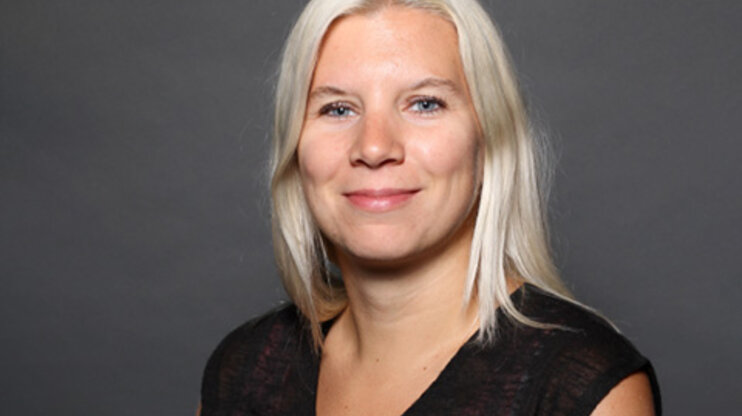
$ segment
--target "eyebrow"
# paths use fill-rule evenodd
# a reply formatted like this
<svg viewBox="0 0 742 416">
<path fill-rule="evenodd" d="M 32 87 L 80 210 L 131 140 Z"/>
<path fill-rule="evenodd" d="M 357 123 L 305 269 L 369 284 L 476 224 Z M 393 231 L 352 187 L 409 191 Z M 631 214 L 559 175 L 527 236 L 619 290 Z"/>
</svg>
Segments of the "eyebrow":
<svg viewBox="0 0 742 416">
<path fill-rule="evenodd" d="M 347 92 L 339 88 L 331 86 L 321 86 L 312 90 L 309 95 L 308 100 L 311 101 L 318 98 L 323 96 L 344 95 L 348 95 Z"/>
<path fill-rule="evenodd" d="M 422 80 L 413 85 L 410 89 L 412 91 L 420 89 L 427 87 L 436 87 L 448 89 L 452 92 L 456 93 L 460 93 L 460 89 L 456 83 L 448 79 L 442 78 L 433 77 L 429 77 Z"/>
<path fill-rule="evenodd" d="M 448 79 L 435 77 L 428 77 L 414 84 L 407 89 L 410 91 L 414 91 L 428 87 L 435 87 L 447 89 L 454 93 L 461 93 L 460 89 L 456 83 Z M 308 102 L 324 96 L 338 96 L 349 95 L 348 92 L 340 88 L 328 85 L 324 85 L 316 88 L 311 91 L 308 97 Z"/>
</svg>

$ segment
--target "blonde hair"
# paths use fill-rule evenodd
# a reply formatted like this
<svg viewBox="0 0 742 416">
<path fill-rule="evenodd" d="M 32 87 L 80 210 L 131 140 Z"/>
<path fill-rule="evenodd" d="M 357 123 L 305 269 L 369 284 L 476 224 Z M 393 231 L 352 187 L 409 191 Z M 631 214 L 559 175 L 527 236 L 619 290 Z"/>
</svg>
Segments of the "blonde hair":
<svg viewBox="0 0 742 416">
<path fill-rule="evenodd" d="M 483 178 L 468 268 L 464 305 L 476 297 L 479 303 L 480 343 L 494 340 L 498 305 L 508 317 L 528 325 L 542 327 L 546 324 L 531 320 L 516 309 L 509 297 L 508 278 L 530 283 L 568 300 L 572 297 L 558 276 L 549 248 L 545 215 L 544 184 L 539 175 L 541 149 L 532 131 L 505 46 L 492 20 L 476 0 L 312 0 L 307 4 L 287 39 L 283 53 L 276 90 L 271 187 L 273 206 L 272 228 L 276 261 L 288 294 L 309 322 L 316 348 L 322 345 L 321 322 L 338 315 L 348 302 L 341 282 L 331 276 L 322 236 L 305 201 L 298 170 L 296 151 L 303 123 L 308 92 L 322 39 L 333 22 L 343 16 L 373 12 L 385 6 L 402 6 L 426 10 L 449 20 L 457 30 L 460 55 L 471 95 L 484 138 Z"/>
</svg>

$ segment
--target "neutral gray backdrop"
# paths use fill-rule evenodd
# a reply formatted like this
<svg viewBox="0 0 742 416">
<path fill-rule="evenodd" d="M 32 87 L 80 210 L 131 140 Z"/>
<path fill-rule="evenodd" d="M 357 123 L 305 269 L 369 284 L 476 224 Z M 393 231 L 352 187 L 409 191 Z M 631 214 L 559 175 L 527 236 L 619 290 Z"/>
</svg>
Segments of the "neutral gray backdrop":
<svg viewBox="0 0 742 416">
<path fill-rule="evenodd" d="M 207 356 L 226 331 L 285 299 L 273 265 L 269 235 L 265 169 L 271 104 L 272 76 L 282 41 L 303 1 L 242 0 L 238 1 L 4 0 L 0 1 L 0 341 L 0 406 L 5 415 L 191 415 L 199 398 L 200 375 Z M 559 266 L 579 298 L 609 315 L 657 366 L 667 415 L 733 415 L 742 408 L 741 349 L 742 166 L 739 161 L 742 69 L 741 44 L 742 1 L 679 1 L 502 0 L 485 2 L 500 24 L 513 55 L 532 112 L 551 137 L 559 157 L 551 212 Z"/>
</svg>

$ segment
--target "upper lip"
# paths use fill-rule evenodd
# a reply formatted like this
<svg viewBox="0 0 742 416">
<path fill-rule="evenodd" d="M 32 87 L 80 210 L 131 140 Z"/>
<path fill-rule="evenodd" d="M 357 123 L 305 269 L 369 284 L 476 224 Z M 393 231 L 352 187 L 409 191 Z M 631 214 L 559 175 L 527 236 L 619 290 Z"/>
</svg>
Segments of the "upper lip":
<svg viewBox="0 0 742 416">
<path fill-rule="evenodd" d="M 404 194 L 410 194 L 415 193 L 420 190 L 416 188 L 380 188 L 378 189 L 359 189 L 344 193 L 345 196 L 353 196 L 376 197 L 386 197 L 399 195 Z"/>
</svg>

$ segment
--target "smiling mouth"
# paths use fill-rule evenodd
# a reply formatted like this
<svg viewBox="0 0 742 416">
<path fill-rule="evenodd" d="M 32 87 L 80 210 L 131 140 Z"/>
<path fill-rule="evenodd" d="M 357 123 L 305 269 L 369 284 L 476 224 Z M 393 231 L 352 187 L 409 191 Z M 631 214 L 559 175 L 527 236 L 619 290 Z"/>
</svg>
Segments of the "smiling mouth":
<svg viewBox="0 0 742 416">
<path fill-rule="evenodd" d="M 389 188 L 385 189 L 365 189 L 349 192 L 343 194 L 350 202 L 354 206 L 362 210 L 370 212 L 385 212 L 393 210 L 399 207 L 412 198 L 421 189 L 396 189 Z"/>
</svg>

